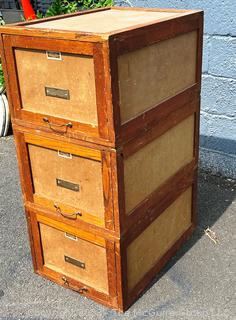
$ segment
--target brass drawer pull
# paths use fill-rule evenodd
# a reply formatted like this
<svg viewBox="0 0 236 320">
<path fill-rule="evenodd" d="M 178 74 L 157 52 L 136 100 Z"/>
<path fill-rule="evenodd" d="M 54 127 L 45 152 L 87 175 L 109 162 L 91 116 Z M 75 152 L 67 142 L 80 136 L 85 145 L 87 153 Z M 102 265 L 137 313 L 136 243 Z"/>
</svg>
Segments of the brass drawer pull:
<svg viewBox="0 0 236 320">
<path fill-rule="evenodd" d="M 64 280 L 64 285 L 69 286 L 69 283 L 66 277 L 64 275 L 62 278 L 63 282 Z"/>
<path fill-rule="evenodd" d="M 84 287 L 80 288 L 76 290 L 77 292 L 82 294 L 88 291 L 88 289 Z"/>
<path fill-rule="evenodd" d="M 83 288 L 76 289 L 77 292 L 82 294 L 88 291 L 89 290 L 85 287 L 81 287 Z M 62 276 L 62 280 L 64 281 L 64 285 L 69 286 L 69 282 L 65 276 Z"/>
<path fill-rule="evenodd" d="M 77 218 L 77 216 L 82 216 L 82 213 L 81 212 L 77 212 L 70 214 L 63 213 L 60 208 L 57 204 L 54 204 L 54 206 L 56 210 L 56 212 L 57 212 L 64 217 L 72 220 L 76 220 Z"/>
<path fill-rule="evenodd" d="M 48 118 L 44 117 L 43 120 L 46 124 L 47 123 L 50 129 L 58 133 L 66 133 L 68 128 L 72 128 L 72 126 L 73 126 L 71 122 L 64 124 L 58 124 L 51 122 L 50 122 Z M 60 128 L 65 127 L 65 131 L 63 131 L 53 128 L 55 127 Z"/>
</svg>

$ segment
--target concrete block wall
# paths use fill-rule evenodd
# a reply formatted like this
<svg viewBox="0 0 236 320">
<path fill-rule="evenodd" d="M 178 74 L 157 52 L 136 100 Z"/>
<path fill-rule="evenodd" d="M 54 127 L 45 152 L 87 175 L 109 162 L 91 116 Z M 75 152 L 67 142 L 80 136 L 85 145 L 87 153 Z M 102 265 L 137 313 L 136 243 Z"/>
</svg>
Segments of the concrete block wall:
<svg viewBox="0 0 236 320">
<path fill-rule="evenodd" d="M 204 10 L 204 47 L 203 62 L 201 118 L 200 159 L 200 165 L 204 168 L 223 175 L 236 178 L 236 0 L 144 0 L 130 0 L 133 6 L 144 7 L 176 8 L 183 9 L 200 9 Z"/>
</svg>

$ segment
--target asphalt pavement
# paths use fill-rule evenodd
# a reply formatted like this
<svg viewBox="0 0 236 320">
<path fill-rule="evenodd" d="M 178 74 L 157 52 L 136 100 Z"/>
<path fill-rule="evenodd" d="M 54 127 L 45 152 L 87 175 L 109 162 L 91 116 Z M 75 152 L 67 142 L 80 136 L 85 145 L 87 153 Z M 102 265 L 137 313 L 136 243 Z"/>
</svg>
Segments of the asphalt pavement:
<svg viewBox="0 0 236 320">
<path fill-rule="evenodd" d="M 218 176 L 214 176 L 209 173 L 199 171 L 198 228 L 190 239 L 157 277 L 151 286 L 125 314 L 119 314 L 77 294 L 40 277 L 33 272 L 21 194 L 14 142 L 12 136 L 5 138 L 0 138 L 0 320 L 45 320 L 100 319 L 104 320 L 127 319 L 139 320 L 146 319 L 204 320 L 209 319 L 219 320 L 236 319 L 236 181 Z M 204 230 L 208 228 L 215 233 L 218 243 L 216 243 L 206 235 Z"/>
</svg>

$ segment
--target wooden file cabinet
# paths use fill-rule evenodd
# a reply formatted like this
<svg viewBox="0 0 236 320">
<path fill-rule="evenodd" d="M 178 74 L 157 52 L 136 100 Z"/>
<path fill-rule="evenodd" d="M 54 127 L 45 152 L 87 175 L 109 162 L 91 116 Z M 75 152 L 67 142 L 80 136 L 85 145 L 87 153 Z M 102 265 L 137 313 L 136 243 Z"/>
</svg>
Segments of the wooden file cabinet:
<svg viewBox="0 0 236 320">
<path fill-rule="evenodd" d="M 1 28 L 1 51 L 12 114 L 12 119 L 25 207 L 35 272 L 108 306 L 124 311 L 133 303 L 151 280 L 193 231 L 196 224 L 196 181 L 197 173 L 203 18 L 202 11 L 128 8 L 106 8 L 36 21 L 26 22 Z"/>
</svg>

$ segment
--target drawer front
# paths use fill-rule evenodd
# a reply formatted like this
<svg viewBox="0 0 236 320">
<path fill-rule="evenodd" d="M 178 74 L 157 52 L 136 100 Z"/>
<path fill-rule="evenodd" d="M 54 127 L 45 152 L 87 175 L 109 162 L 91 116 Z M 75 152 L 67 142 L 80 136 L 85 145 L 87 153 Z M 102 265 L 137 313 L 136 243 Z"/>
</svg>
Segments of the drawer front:
<svg viewBox="0 0 236 320">
<path fill-rule="evenodd" d="M 108 293 L 107 259 L 106 252 L 106 248 L 83 239 L 75 235 L 56 228 L 52 227 L 40 222 L 39 225 L 44 265 L 44 266 L 59 273 L 69 277 L 91 287 L 92 287 L 101 292 Z"/>
<path fill-rule="evenodd" d="M 74 138 L 107 145 L 113 144 L 113 137 L 112 133 L 113 123 L 110 109 L 111 105 L 110 84 L 103 58 L 103 44 L 83 41 L 76 41 L 12 35 L 3 35 L 5 55 L 7 56 L 6 65 L 9 74 L 8 83 L 11 95 L 12 107 L 12 119 L 18 124 Z"/>
<path fill-rule="evenodd" d="M 91 145 L 83 144 L 78 144 L 46 137 L 42 133 L 34 134 L 24 131 L 23 126 L 20 130 L 13 127 L 18 159 L 23 196 L 25 204 L 32 208 L 42 210 L 46 213 L 51 214 L 60 221 L 79 226 L 84 223 L 114 230 L 113 190 L 112 186 L 114 162 L 111 152 L 92 148 Z M 87 225 L 88 228 L 94 227 Z"/>
<path fill-rule="evenodd" d="M 57 210 L 57 211 L 63 215 L 63 211 L 68 209 L 66 207 L 75 208 L 75 211 L 81 214 L 81 218 L 87 213 L 103 221 L 104 221 L 104 206 L 103 189 L 102 166 L 101 162 L 93 159 L 89 159 L 78 155 L 62 152 L 64 151 L 47 148 L 39 145 L 28 144 L 28 148 L 34 192 L 34 201 Z M 65 213 L 65 216 L 69 216 L 73 213 Z"/>
<path fill-rule="evenodd" d="M 22 110 L 28 111 L 70 120 L 94 125 L 98 125 L 95 87 L 94 64 L 92 57 L 66 53 L 46 51 L 45 50 L 15 49 L 15 57 L 19 87 L 22 105 Z"/>
</svg>

